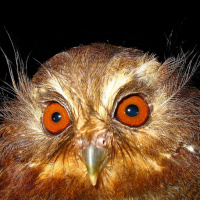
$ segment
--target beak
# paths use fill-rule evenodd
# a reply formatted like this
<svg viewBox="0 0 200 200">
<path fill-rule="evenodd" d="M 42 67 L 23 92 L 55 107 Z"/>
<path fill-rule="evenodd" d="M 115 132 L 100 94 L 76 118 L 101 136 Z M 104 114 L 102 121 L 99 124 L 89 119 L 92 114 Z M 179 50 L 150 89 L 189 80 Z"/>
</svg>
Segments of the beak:
<svg viewBox="0 0 200 200">
<path fill-rule="evenodd" d="M 85 164 L 87 168 L 88 173 L 90 178 L 91 183 L 94 187 L 96 185 L 99 173 L 105 164 L 107 160 L 108 156 L 108 152 L 106 148 L 96 146 L 95 144 L 89 144 L 88 146 L 83 149 L 82 150 L 82 155 L 83 161 Z"/>
</svg>

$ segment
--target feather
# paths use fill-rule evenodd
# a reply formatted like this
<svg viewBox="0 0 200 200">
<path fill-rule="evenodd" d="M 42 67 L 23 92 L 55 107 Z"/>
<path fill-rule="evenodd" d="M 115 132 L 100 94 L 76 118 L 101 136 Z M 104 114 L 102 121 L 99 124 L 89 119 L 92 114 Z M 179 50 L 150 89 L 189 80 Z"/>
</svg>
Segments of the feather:
<svg viewBox="0 0 200 200">
<path fill-rule="evenodd" d="M 45 62 L 31 80 L 26 75 L 26 65 L 21 60 L 18 52 L 14 49 L 17 80 L 7 55 L 2 51 L 8 64 L 12 85 L 1 89 L 5 92 L 15 94 L 15 99 L 4 98 L 0 110 L 0 117 L 2 121 L 0 128 L 0 199 L 116 199 L 200 199 L 199 185 L 200 168 L 199 164 L 200 154 L 200 125 L 200 93 L 198 89 L 191 85 L 190 81 L 199 65 L 199 57 L 194 52 L 188 53 L 181 53 L 175 58 L 169 58 L 163 63 L 158 62 L 156 56 L 135 49 L 96 43 L 86 46 L 79 46 L 60 53 Z M 141 125 L 134 126 L 124 123 L 118 115 L 120 106 L 125 100 L 135 96 L 139 97 L 143 104 L 147 106 L 148 116 Z M 60 105 L 69 118 L 69 122 L 64 129 L 60 129 L 55 135 L 47 127 L 44 118 L 49 107 L 53 104 Z M 48 122 L 56 126 L 51 117 Z M 125 118 L 130 117 L 125 110 Z M 56 109 L 52 114 L 58 113 Z M 132 120 L 137 120 L 133 116 Z"/>
</svg>

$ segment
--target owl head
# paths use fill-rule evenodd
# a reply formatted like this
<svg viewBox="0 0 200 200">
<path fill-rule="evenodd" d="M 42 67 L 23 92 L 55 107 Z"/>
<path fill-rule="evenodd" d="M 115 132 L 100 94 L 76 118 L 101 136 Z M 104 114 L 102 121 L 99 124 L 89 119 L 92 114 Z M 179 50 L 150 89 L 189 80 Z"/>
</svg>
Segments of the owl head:
<svg viewBox="0 0 200 200">
<path fill-rule="evenodd" d="M 16 95 L 16 99 L 2 102 L 1 115 L 3 123 L 0 127 L 0 150 L 1 154 L 0 163 L 0 197 L 21 199 L 25 198 L 62 199 L 123 199 L 128 198 L 149 199 L 170 198 L 199 197 L 200 175 L 199 155 L 200 109 L 200 92 L 188 82 L 199 64 L 192 59 L 190 54 L 180 54 L 178 58 L 171 58 L 162 63 L 158 62 L 155 56 L 144 53 L 137 49 L 113 46 L 108 44 L 93 44 L 86 46 L 80 46 L 58 54 L 43 64 L 31 81 L 26 76 L 21 67 L 18 71 L 19 81 L 15 82 L 12 72 L 11 76 L 13 84 L 12 89 Z"/>
</svg>

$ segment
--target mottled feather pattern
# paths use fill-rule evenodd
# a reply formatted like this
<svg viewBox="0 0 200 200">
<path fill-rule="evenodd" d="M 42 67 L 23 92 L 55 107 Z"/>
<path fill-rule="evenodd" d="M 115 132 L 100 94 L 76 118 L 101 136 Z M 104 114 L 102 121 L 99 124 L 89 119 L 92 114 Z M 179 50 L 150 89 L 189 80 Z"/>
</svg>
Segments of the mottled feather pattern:
<svg viewBox="0 0 200 200">
<path fill-rule="evenodd" d="M 176 58 L 169 58 L 163 63 L 158 62 L 156 56 L 147 54 L 137 49 L 113 46 L 108 44 L 92 44 L 87 46 L 79 46 L 58 54 L 43 64 L 31 80 L 26 76 L 23 63 L 16 52 L 18 80 L 15 80 L 10 64 L 9 66 L 12 83 L 12 93 L 15 93 L 16 98 L 9 100 L 5 99 L 2 103 L 0 116 L 3 122 L 0 128 L 0 150 L 1 154 L 0 163 L 0 199 L 134 199 L 138 200 L 147 199 L 200 199 L 200 163 L 200 91 L 189 83 L 199 64 L 198 58 L 191 53 L 181 54 Z M 95 186 L 91 184 L 86 167 L 83 161 L 80 146 L 80 140 L 91 141 L 103 133 L 107 141 L 105 162 L 100 172 Z M 147 102 L 150 111 L 148 119 L 141 127 L 130 127 L 123 124 L 116 118 L 116 110 L 119 103 L 126 97 L 134 94 L 139 95 Z M 45 109 L 52 102 L 57 102 L 64 106 L 70 115 L 71 123 L 63 132 L 57 135 L 50 134 L 45 128 L 42 120 Z"/>
</svg>

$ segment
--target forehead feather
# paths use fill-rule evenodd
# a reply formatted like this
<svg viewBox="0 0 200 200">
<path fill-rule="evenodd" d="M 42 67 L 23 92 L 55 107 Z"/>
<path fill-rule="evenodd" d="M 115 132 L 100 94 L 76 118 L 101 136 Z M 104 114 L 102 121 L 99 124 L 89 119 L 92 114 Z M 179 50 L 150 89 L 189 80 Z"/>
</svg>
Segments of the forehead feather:
<svg viewBox="0 0 200 200">
<path fill-rule="evenodd" d="M 34 83 L 43 82 L 48 83 L 49 87 L 63 95 L 64 93 L 69 98 L 75 94 L 87 104 L 87 98 L 91 100 L 100 99 L 94 103 L 98 105 L 100 101 L 103 106 L 111 107 L 113 102 L 113 98 L 124 85 L 137 78 L 143 79 L 143 81 L 148 81 L 150 74 L 157 70 L 158 64 L 154 58 L 145 54 L 141 51 L 131 48 L 118 47 L 107 44 L 92 44 L 92 45 L 76 47 L 64 52 L 59 53 L 46 62 L 33 79 Z"/>
</svg>

